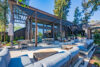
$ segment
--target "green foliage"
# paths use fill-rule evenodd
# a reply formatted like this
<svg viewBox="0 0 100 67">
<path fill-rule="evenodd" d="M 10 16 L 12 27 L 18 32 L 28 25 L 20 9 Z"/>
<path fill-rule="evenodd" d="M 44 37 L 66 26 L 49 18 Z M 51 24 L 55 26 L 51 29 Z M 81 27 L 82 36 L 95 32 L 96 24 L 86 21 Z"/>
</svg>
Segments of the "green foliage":
<svg viewBox="0 0 100 67">
<path fill-rule="evenodd" d="M 83 36 L 80 34 L 75 35 L 78 37 L 86 37 L 84 36 Z"/>
<path fill-rule="evenodd" d="M 22 28 L 19 24 L 16 24 L 15 28 L 14 26 L 14 31 L 18 30 Z"/>
<path fill-rule="evenodd" d="M 42 37 L 43 35 L 40 31 L 39 33 L 39 37 L 43 38 Z"/>
<path fill-rule="evenodd" d="M 6 41 L 10 41 L 10 39 L 8 35 L 6 33 L 6 38 L 5 36 Z"/>
<path fill-rule="evenodd" d="M 100 47 L 100 33 L 95 33 L 94 36 L 94 41 L 96 45 L 97 43 Z"/>
<path fill-rule="evenodd" d="M 5 45 L 7 46 L 11 46 L 11 43 L 10 42 Z"/>
<path fill-rule="evenodd" d="M 3 20 L 0 20 L 0 32 L 4 32 L 5 31 L 4 26 Z"/>
<path fill-rule="evenodd" d="M 90 18 L 94 13 L 94 12 L 98 10 L 100 6 L 100 0 L 87 0 L 89 1 L 83 0 L 82 4 L 83 8 L 83 11 L 82 11 L 84 15 L 82 19 L 83 24 L 84 23 L 88 23 L 88 21 Z"/>
<path fill-rule="evenodd" d="M 13 44 L 16 45 L 18 44 L 17 41 L 13 41 Z"/>
<path fill-rule="evenodd" d="M 13 45 L 18 45 L 17 41 L 13 41 Z M 11 42 L 7 43 L 6 42 L 6 46 L 11 46 Z"/>
<path fill-rule="evenodd" d="M 6 28 L 8 21 L 7 14 L 8 16 L 8 0 L 0 0 L 0 32 L 4 32 L 4 42 L 5 40 L 5 39 L 6 35 L 5 37 Z"/>
<path fill-rule="evenodd" d="M 79 7 L 76 7 L 74 16 L 74 20 L 73 23 L 75 24 L 79 24 L 79 23 L 81 19 L 80 16 L 81 18 L 81 12 L 79 11 Z"/>
<path fill-rule="evenodd" d="M 6 41 L 1 43 L 3 44 L 4 45 L 5 45 L 9 42 Z"/>
<path fill-rule="evenodd" d="M 24 39 L 24 37 L 22 36 L 20 37 L 15 37 L 14 41 L 15 39 L 15 41 Z"/>
<path fill-rule="evenodd" d="M 94 65 L 96 65 L 98 67 L 100 66 L 99 63 L 95 62 L 94 61 Z"/>
<path fill-rule="evenodd" d="M 24 39 L 23 35 L 22 37 L 21 35 L 20 39 Z"/>
<path fill-rule="evenodd" d="M 89 0 L 88 3 L 89 6 L 92 6 L 92 8 L 91 12 L 96 11 L 100 8 L 100 0 Z"/>
<path fill-rule="evenodd" d="M 63 20 L 67 20 L 67 17 L 66 17 L 68 14 L 71 3 L 71 0 L 55 0 L 55 5 L 54 14 L 60 18 L 65 19 Z"/>
<path fill-rule="evenodd" d="M 16 41 L 20 38 L 16 37 L 15 37 L 14 41 L 15 39 Z"/>
<path fill-rule="evenodd" d="M 18 0 L 18 2 L 22 2 L 22 0 Z"/>
</svg>

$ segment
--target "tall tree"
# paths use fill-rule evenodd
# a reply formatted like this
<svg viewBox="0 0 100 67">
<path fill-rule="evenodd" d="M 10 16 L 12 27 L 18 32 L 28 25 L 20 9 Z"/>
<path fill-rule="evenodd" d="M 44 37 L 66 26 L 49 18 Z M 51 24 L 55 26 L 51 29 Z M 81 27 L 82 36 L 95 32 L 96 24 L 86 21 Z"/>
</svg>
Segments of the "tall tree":
<svg viewBox="0 0 100 67">
<path fill-rule="evenodd" d="M 88 21 L 90 18 L 94 13 L 94 12 L 98 10 L 100 6 L 100 0 L 83 0 L 82 4 L 83 8 L 83 11 L 82 11 L 84 15 L 83 19 L 82 17 L 82 22 L 84 23 L 88 23 Z"/>
<path fill-rule="evenodd" d="M 60 18 L 66 20 L 67 20 L 67 18 L 69 10 L 71 4 L 71 0 L 55 0 L 55 5 L 54 14 Z"/>
<path fill-rule="evenodd" d="M 8 0 L 0 0 L 0 7 L 2 11 L 1 10 L 0 15 L 1 13 L 0 18 L 1 16 L 4 23 L 4 40 L 5 42 L 6 32 L 6 26 L 7 22 L 8 18 L 7 20 L 8 7 Z"/>
<path fill-rule="evenodd" d="M 89 0 L 88 2 L 89 6 L 92 6 L 91 13 L 92 13 L 96 11 L 100 8 L 100 0 Z"/>
<path fill-rule="evenodd" d="M 84 17 L 82 19 L 83 24 L 84 23 L 88 23 L 89 17 L 90 19 L 90 14 L 88 10 L 89 9 L 88 2 L 85 1 L 87 0 L 83 0 L 82 5 L 83 9 L 82 13 L 83 11 Z"/>
<path fill-rule="evenodd" d="M 74 16 L 74 20 L 73 23 L 75 24 L 79 24 L 80 20 L 81 20 L 80 15 L 81 17 L 81 12 L 79 11 L 79 7 L 76 7 Z"/>
</svg>

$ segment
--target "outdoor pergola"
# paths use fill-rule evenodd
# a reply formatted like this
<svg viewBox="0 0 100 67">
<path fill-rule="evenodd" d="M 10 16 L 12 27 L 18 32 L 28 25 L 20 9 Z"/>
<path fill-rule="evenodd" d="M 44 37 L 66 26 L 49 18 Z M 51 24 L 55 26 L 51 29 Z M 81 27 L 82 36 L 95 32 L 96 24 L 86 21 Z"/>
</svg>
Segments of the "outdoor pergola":
<svg viewBox="0 0 100 67">
<path fill-rule="evenodd" d="M 14 0 L 8 0 L 10 6 L 11 14 L 11 22 L 13 25 L 14 27 L 14 23 L 19 23 L 27 25 L 26 26 L 25 39 L 27 39 L 31 40 L 33 35 L 32 28 L 35 28 L 35 46 L 37 46 L 37 39 L 38 31 L 38 27 L 43 28 L 43 30 L 44 30 L 44 28 L 52 29 L 51 30 L 52 32 L 52 36 L 54 39 L 55 35 L 54 37 L 54 32 L 57 31 L 57 32 L 62 34 L 64 30 L 65 33 L 67 31 L 64 29 L 71 28 L 73 25 L 74 24 L 68 21 L 64 21 L 66 20 L 60 19 L 60 18 L 56 16 L 43 11 L 30 6 L 26 7 L 21 6 L 24 5 L 22 3 L 18 3 Z M 45 27 L 43 26 L 45 25 L 51 25 L 51 28 L 49 27 Z M 38 26 L 37 23 L 41 24 L 43 25 Z M 11 40 L 13 40 L 13 36 L 12 35 Z M 45 32 L 43 31 L 43 33 Z"/>
</svg>

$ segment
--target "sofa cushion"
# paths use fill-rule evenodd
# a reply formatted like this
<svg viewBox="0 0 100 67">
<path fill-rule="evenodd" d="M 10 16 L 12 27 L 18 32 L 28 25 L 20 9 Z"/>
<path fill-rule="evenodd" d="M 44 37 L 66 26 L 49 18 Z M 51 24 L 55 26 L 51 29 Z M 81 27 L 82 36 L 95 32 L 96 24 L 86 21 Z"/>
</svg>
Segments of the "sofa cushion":
<svg viewBox="0 0 100 67">
<path fill-rule="evenodd" d="M 71 57 L 72 57 L 76 56 L 79 52 L 79 48 L 78 47 L 74 47 L 71 49 L 67 51 L 71 53 Z"/>
<path fill-rule="evenodd" d="M 30 65 L 24 66 L 25 67 L 34 67 L 33 64 L 28 64 Z M 38 67 L 38 66 L 37 65 L 37 67 Z"/>
<path fill-rule="evenodd" d="M 6 64 L 3 58 L 1 56 L 0 58 L 0 67 L 6 67 Z"/>
<path fill-rule="evenodd" d="M 10 62 L 8 67 L 32 67 L 33 65 L 30 60 L 28 56 L 26 55 L 24 55 L 16 58 L 12 58 Z"/>
<path fill-rule="evenodd" d="M 34 62 L 34 67 L 61 67 L 64 63 L 68 62 L 70 58 L 70 54 L 66 52 L 62 53 L 59 53 L 46 58 L 39 61 L 35 63 Z"/>
<path fill-rule="evenodd" d="M 8 49 L 6 48 L 2 49 L 2 51 L 0 53 L 0 58 L 1 56 L 4 61 L 7 67 L 8 67 L 8 65 L 10 61 L 10 54 Z"/>
</svg>

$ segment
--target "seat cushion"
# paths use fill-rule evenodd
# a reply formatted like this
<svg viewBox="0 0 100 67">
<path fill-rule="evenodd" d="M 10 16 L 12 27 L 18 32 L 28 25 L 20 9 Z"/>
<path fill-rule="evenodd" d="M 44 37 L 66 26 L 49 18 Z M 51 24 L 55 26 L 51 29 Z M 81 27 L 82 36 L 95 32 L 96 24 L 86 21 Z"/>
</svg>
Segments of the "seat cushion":
<svg viewBox="0 0 100 67">
<path fill-rule="evenodd" d="M 16 58 L 12 58 L 10 62 L 8 67 L 29 67 L 27 66 L 31 67 L 33 66 L 33 65 L 30 60 L 28 56 L 26 55 L 22 56 Z"/>
<path fill-rule="evenodd" d="M 1 56 L 0 58 L 0 67 L 6 67 L 6 64 L 3 58 Z"/>
<path fill-rule="evenodd" d="M 59 53 L 46 58 L 35 63 L 34 62 L 34 67 L 60 67 L 65 63 L 69 61 L 70 57 L 69 53 L 65 52 L 63 53 Z"/>
<path fill-rule="evenodd" d="M 72 58 L 78 54 L 79 52 L 79 48 L 77 47 L 73 47 L 72 49 L 68 50 L 71 54 L 71 58 Z"/>
<path fill-rule="evenodd" d="M 0 53 L 0 57 L 2 57 L 2 58 L 5 62 L 6 66 L 8 67 L 8 65 L 10 61 L 10 54 L 8 49 L 6 48 L 2 49 L 2 51 Z"/>
</svg>

